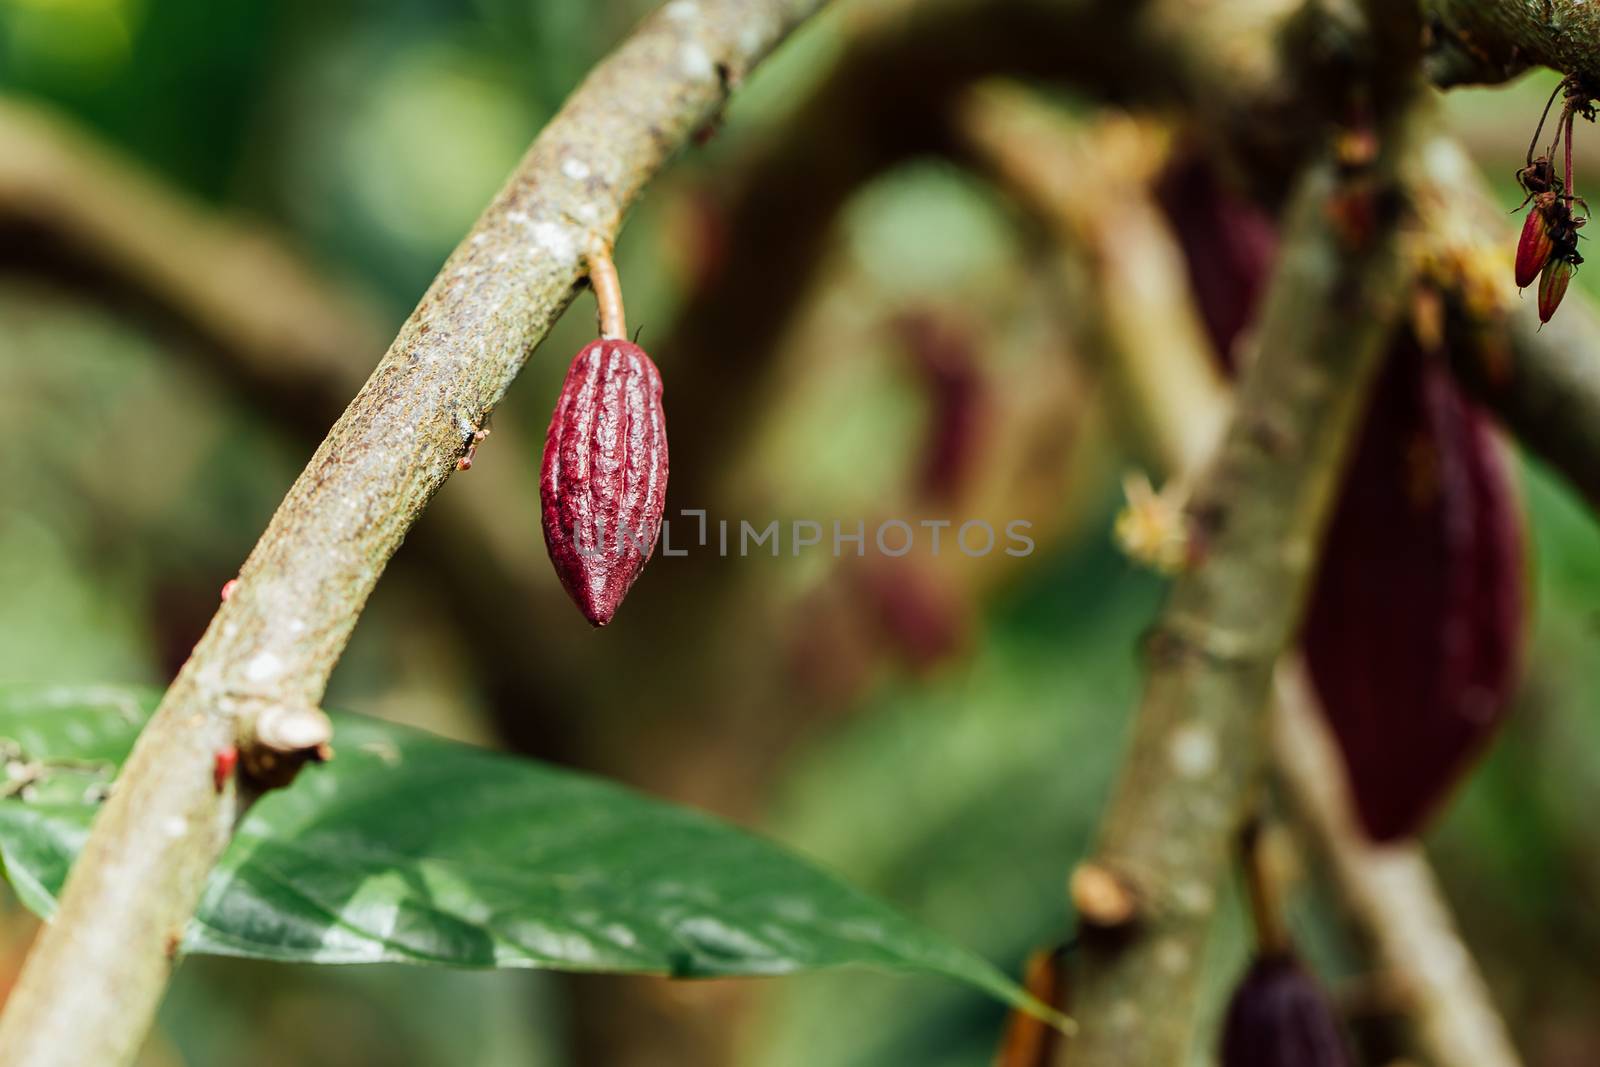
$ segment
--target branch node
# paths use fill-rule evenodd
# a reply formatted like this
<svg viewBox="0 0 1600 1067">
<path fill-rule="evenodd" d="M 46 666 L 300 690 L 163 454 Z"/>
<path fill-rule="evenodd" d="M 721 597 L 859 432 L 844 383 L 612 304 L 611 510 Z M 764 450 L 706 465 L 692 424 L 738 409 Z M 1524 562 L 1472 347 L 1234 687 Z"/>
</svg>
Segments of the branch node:
<svg viewBox="0 0 1600 1067">
<path fill-rule="evenodd" d="M 1093 862 L 1086 862 L 1078 865 L 1072 873 L 1069 883 L 1069 896 L 1082 923 L 1102 930 L 1117 930 L 1130 926 L 1138 917 L 1139 909 L 1137 892 L 1128 881 L 1103 865 Z"/>
<path fill-rule="evenodd" d="M 332 722 L 324 712 L 308 704 L 276 703 L 266 707 L 255 716 L 240 747 L 240 761 L 248 777 L 268 788 L 280 788 L 290 783 L 303 765 L 312 762 L 322 762 L 332 758 Z"/>
</svg>

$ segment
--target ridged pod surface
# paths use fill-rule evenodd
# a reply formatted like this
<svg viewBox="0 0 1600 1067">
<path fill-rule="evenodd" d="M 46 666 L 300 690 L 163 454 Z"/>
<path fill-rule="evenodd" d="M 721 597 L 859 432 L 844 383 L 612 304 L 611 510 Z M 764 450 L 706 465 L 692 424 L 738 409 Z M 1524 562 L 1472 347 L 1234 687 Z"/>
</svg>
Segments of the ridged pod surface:
<svg viewBox="0 0 1600 1067">
<path fill-rule="evenodd" d="M 1273 954 L 1258 957 L 1243 977 L 1228 1005 L 1223 1031 L 1220 1067 L 1350 1067 L 1352 1061 L 1335 1013 L 1320 985 L 1291 955 Z"/>
<path fill-rule="evenodd" d="M 652 554 L 662 523 L 668 474 L 668 452 L 662 401 L 663 384 L 656 366 L 642 349 L 628 341 L 600 339 L 586 346 L 572 362 L 561 389 L 546 437 L 541 476 L 542 523 L 547 549 L 560 580 L 586 618 L 595 626 L 606 626 Z"/>
</svg>

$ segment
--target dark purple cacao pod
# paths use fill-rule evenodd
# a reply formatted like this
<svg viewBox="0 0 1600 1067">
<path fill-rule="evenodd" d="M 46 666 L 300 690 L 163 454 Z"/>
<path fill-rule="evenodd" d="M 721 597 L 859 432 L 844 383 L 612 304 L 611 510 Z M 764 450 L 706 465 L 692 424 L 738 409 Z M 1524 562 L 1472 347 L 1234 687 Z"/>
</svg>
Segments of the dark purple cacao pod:
<svg viewBox="0 0 1600 1067">
<path fill-rule="evenodd" d="M 1336 1015 L 1317 981 L 1290 955 L 1277 954 L 1258 957 L 1244 975 L 1230 1000 L 1223 1027 L 1221 1067 L 1350 1067 L 1352 1060 Z"/>
<path fill-rule="evenodd" d="M 1510 478 L 1486 417 L 1461 394 L 1443 359 L 1426 357 L 1409 336 L 1397 340 L 1381 376 L 1334 513 L 1322 564 L 1309 604 L 1303 642 L 1313 681 L 1341 751 L 1359 817 L 1370 837 L 1387 841 L 1416 831 L 1492 735 L 1514 688 L 1523 617 L 1523 568 L 1520 522 Z M 1264 215 L 1232 195 L 1206 167 L 1189 159 L 1163 180 L 1163 202 L 1188 261 L 1197 300 L 1224 363 L 1254 310 L 1270 267 L 1269 245 L 1258 231 Z"/>
<path fill-rule="evenodd" d="M 542 528 L 551 560 L 562 583 L 586 618 L 595 626 L 606 626 L 652 554 L 663 518 L 669 467 L 660 373 L 643 349 L 627 341 L 600 339 L 586 346 L 575 358 L 564 381 L 547 434 L 541 476 Z"/>
<path fill-rule="evenodd" d="M 1426 357 L 1412 343 L 1399 343 L 1381 373 L 1331 527 L 1302 635 L 1308 667 L 1347 767 L 1358 815 L 1371 838 L 1383 841 L 1415 833 L 1489 738 L 1508 707 L 1515 680 L 1522 619 L 1522 545 L 1516 503 L 1493 430 L 1480 410 L 1466 400 L 1441 361 Z"/>
</svg>

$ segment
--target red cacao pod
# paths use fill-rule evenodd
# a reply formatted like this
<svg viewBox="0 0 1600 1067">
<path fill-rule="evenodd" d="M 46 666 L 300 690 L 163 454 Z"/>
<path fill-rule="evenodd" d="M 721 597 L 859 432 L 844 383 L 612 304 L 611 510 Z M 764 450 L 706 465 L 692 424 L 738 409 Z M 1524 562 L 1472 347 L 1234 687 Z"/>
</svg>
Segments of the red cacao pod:
<svg viewBox="0 0 1600 1067">
<path fill-rule="evenodd" d="M 586 618 L 595 626 L 606 626 L 652 554 L 664 514 L 668 459 L 660 373 L 643 349 L 627 341 L 600 339 L 586 346 L 574 360 L 563 383 L 547 434 L 541 476 L 542 523 L 547 549 L 560 580 Z"/>
<path fill-rule="evenodd" d="M 1551 255 L 1553 244 L 1546 215 L 1540 204 L 1536 203 L 1529 211 L 1519 238 L 1515 262 L 1515 278 L 1518 289 L 1527 287 L 1538 277 Z"/>
<path fill-rule="evenodd" d="M 1368 834 L 1380 842 L 1415 833 L 1491 736 L 1507 708 L 1515 682 L 1523 610 L 1521 530 L 1507 470 L 1487 418 L 1462 395 L 1446 368 L 1410 343 L 1399 343 L 1379 379 L 1330 529 L 1303 632 L 1307 666 L 1344 759 L 1358 815 Z"/>
<path fill-rule="evenodd" d="M 1545 263 L 1539 277 L 1538 302 L 1538 310 L 1541 323 L 1548 322 L 1561 302 L 1568 287 L 1574 268 L 1572 261 L 1566 258 L 1552 258 Z"/>
<path fill-rule="evenodd" d="M 1374 839 L 1392 839 L 1417 830 L 1491 735 L 1505 710 L 1515 681 L 1522 622 L 1524 580 L 1520 525 L 1510 478 L 1484 414 L 1466 399 L 1440 359 L 1427 359 L 1409 337 L 1397 340 L 1378 384 L 1335 510 L 1325 553 L 1309 604 L 1303 646 L 1324 713 L 1336 735 L 1361 821 Z M 1190 159 L 1163 182 L 1163 201 L 1189 265 L 1197 301 L 1207 323 L 1234 325 L 1212 335 L 1223 365 L 1254 308 L 1270 267 L 1269 244 L 1255 232 L 1264 217 Z"/>
<path fill-rule="evenodd" d="M 1293 957 L 1281 954 L 1259 956 L 1242 978 L 1231 999 L 1225 1017 L 1220 1060 L 1222 1067 L 1350 1067 L 1352 1059 L 1335 1013 L 1318 983 Z"/>
</svg>

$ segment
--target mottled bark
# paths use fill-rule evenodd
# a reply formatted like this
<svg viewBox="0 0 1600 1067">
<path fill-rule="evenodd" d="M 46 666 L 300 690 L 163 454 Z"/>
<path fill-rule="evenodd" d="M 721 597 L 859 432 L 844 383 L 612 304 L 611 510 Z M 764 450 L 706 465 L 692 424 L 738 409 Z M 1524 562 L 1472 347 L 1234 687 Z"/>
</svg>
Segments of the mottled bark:
<svg viewBox="0 0 1600 1067">
<path fill-rule="evenodd" d="M 1578 76 L 1592 86 L 1600 87 L 1600 8 L 1587 0 L 1425 0 L 1423 7 L 1428 20 L 1429 49 L 1426 61 L 1427 74 L 1440 86 L 1479 82 L 1493 83 L 1505 81 L 1534 66 L 1545 66 Z"/>
</svg>

